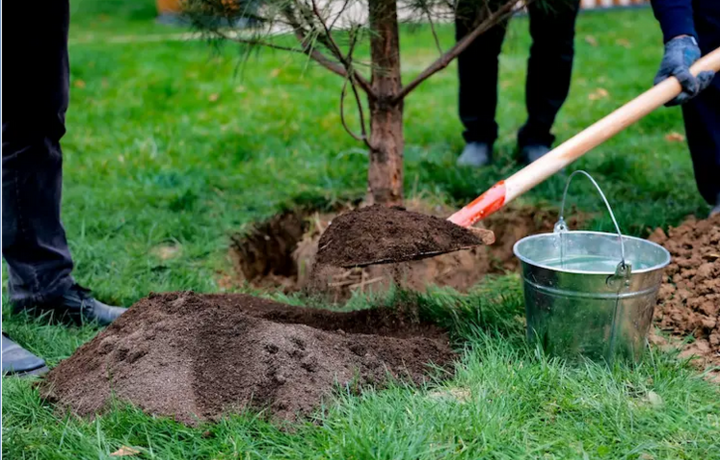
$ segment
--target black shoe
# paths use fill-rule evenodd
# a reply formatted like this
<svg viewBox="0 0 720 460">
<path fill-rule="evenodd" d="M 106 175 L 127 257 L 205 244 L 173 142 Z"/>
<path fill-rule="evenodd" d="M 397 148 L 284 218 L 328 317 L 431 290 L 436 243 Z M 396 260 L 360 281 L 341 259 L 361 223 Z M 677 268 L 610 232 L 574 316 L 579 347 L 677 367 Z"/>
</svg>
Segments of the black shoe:
<svg viewBox="0 0 720 460">
<path fill-rule="evenodd" d="M 3 375 L 23 376 L 36 375 L 42 375 L 48 371 L 44 360 L 38 357 L 22 347 L 10 339 L 2 332 L 2 371 Z"/>
<path fill-rule="evenodd" d="M 457 161 L 457 166 L 482 167 L 491 163 L 492 152 L 492 148 L 490 144 L 482 142 L 471 142 L 466 144 L 464 149 Z"/>
<path fill-rule="evenodd" d="M 111 306 L 105 304 L 93 298 L 89 290 L 75 284 L 68 289 L 62 296 L 53 301 L 28 308 L 19 308 L 15 311 L 25 311 L 34 316 L 48 315 L 53 320 L 57 320 L 63 322 L 70 322 L 78 325 L 92 323 L 102 326 L 106 326 L 110 324 L 128 309 L 126 308 Z"/>
<path fill-rule="evenodd" d="M 540 144 L 534 144 L 530 145 L 527 145 L 521 148 L 520 155 L 520 161 L 525 164 L 529 164 L 537 160 L 546 154 L 551 150 L 548 146 Z"/>
</svg>

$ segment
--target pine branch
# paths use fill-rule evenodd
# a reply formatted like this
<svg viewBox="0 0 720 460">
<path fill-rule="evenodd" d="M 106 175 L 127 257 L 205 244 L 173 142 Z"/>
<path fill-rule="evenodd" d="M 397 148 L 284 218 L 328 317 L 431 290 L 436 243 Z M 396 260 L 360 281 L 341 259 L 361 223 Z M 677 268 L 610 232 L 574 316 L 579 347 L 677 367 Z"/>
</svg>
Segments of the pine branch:
<svg viewBox="0 0 720 460">
<path fill-rule="evenodd" d="M 246 37 L 248 38 L 242 37 L 238 34 L 228 35 L 218 30 L 213 33 L 219 37 L 219 38 L 241 44 L 253 46 L 259 46 L 284 51 L 292 52 L 307 55 L 304 49 L 278 45 L 272 42 L 264 41 L 256 38 Z"/>
<path fill-rule="evenodd" d="M 431 30 L 437 49 L 441 56 L 443 52 L 437 32 L 436 31 L 436 30 L 432 16 L 429 10 L 426 13 L 427 17 Z"/>
<path fill-rule="evenodd" d="M 509 17 L 513 14 L 513 9 L 517 4 L 518 0 L 509 0 L 509 1 L 482 21 L 470 32 L 461 39 L 451 48 L 431 64 L 410 82 L 401 89 L 399 93 L 395 95 L 391 101 L 394 104 L 401 102 L 405 97 L 422 83 L 436 73 L 444 69 L 456 58 L 480 35 Z M 526 5 L 530 4 L 534 0 L 524 0 L 521 4 Z"/>
<path fill-rule="evenodd" d="M 283 14 L 294 31 L 296 37 L 300 43 L 302 48 L 306 54 L 325 67 L 335 73 L 345 78 L 350 78 L 355 82 L 367 93 L 369 97 L 374 98 L 375 94 L 369 81 L 352 68 L 340 52 L 340 64 L 334 62 L 322 53 L 312 46 L 306 31 L 294 15 L 293 11 L 289 8 L 285 8 Z M 324 43 L 335 54 L 330 44 Z M 324 23 L 319 15 L 318 17 L 324 25 Z"/>
<path fill-rule="evenodd" d="M 371 98 L 376 96 L 369 81 L 361 74 L 357 70 L 353 68 L 352 61 L 344 56 L 340 48 L 334 38 L 331 29 L 327 24 L 317 6 L 316 0 L 311 0 L 313 13 L 317 18 L 321 25 L 324 31 L 323 42 L 338 60 L 342 63 L 351 79 L 354 87 L 356 82 Z M 352 49 L 348 52 L 348 58 L 352 53 Z"/>
</svg>

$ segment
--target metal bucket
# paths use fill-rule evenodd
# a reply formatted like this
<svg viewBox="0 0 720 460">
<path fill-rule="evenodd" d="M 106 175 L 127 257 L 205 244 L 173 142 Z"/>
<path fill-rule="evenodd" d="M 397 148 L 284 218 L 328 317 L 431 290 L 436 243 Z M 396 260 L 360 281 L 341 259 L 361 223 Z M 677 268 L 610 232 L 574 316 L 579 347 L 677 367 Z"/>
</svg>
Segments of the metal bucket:
<svg viewBox="0 0 720 460">
<path fill-rule="evenodd" d="M 539 343 L 550 354 L 571 359 L 582 357 L 610 362 L 618 358 L 637 360 L 645 349 L 663 269 L 670 261 L 670 254 L 663 247 L 646 240 L 622 235 L 614 215 L 602 191 L 592 177 L 584 171 L 576 171 L 569 177 L 564 191 L 560 217 L 553 232 L 526 237 L 514 244 L 514 253 L 521 261 L 523 275 L 528 337 L 532 342 Z M 606 205 L 618 234 L 585 231 L 569 231 L 563 217 L 567 192 L 573 177 L 580 172 L 592 181 Z"/>
</svg>

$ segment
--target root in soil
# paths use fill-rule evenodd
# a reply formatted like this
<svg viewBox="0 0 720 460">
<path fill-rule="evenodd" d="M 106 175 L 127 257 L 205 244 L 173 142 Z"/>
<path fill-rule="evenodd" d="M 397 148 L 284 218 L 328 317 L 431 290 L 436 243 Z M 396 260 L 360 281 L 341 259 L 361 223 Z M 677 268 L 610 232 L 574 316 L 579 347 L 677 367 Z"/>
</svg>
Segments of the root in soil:
<svg viewBox="0 0 720 460">
<path fill-rule="evenodd" d="M 42 396 L 79 415 L 92 415 L 104 411 L 113 397 L 130 402 L 150 414 L 168 416 L 189 424 L 202 420 L 215 420 L 225 414 L 245 410 L 264 410 L 273 420 L 291 420 L 311 414 L 339 386 L 345 391 L 361 391 L 369 385 L 382 386 L 391 378 L 417 383 L 423 382 L 431 369 L 428 365 L 449 366 L 455 356 L 443 331 L 433 325 L 420 322 L 412 311 L 377 309 L 341 313 L 318 309 L 296 307 L 242 294 L 208 295 L 183 292 L 151 295 L 140 301 L 109 327 L 52 370 L 39 387 Z"/>
<path fill-rule="evenodd" d="M 266 289 L 278 288 L 286 292 L 306 291 L 325 294 L 330 301 L 339 302 L 348 299 L 353 291 L 382 292 L 394 284 L 407 289 L 423 291 L 432 285 L 455 288 L 463 293 L 479 282 L 486 275 L 518 270 L 518 262 L 511 250 L 515 242 L 528 235 L 552 231 L 558 216 L 555 210 L 510 206 L 480 222 L 484 227 L 493 231 L 496 238 L 495 244 L 478 246 L 421 260 L 346 269 L 334 266 L 315 266 L 319 240 L 332 221 L 335 226 L 338 213 L 324 213 L 305 211 L 279 215 L 257 226 L 249 234 L 233 238 L 230 254 L 238 278 L 241 283 L 247 282 L 256 287 Z M 445 219 L 454 210 L 444 206 L 430 206 L 425 202 L 417 200 L 408 202 L 408 209 Z M 570 228 L 579 228 L 587 217 L 580 215 L 568 220 Z M 299 228 L 304 232 L 301 237 L 297 237 Z M 226 277 L 223 284 L 228 285 Z"/>
<path fill-rule="evenodd" d="M 705 220 L 689 219 L 677 228 L 671 228 L 666 235 L 661 229 L 657 229 L 649 239 L 664 246 L 672 255 L 671 263 L 665 270 L 665 279 L 658 293 L 658 304 L 655 310 L 655 322 L 660 329 L 677 337 L 693 336 L 695 341 L 685 344 L 681 356 L 685 357 L 694 356 L 699 358 L 697 362 L 702 367 L 709 365 L 720 366 L 720 214 Z M 664 345 L 663 339 L 655 336 L 654 341 Z M 716 376 L 720 382 L 720 372 Z"/>
</svg>

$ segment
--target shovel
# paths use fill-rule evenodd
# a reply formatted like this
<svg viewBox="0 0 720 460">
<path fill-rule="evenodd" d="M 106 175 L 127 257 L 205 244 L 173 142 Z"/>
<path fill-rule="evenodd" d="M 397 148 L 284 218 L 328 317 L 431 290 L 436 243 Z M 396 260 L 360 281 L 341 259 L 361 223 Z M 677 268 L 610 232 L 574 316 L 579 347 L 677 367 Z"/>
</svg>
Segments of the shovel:
<svg viewBox="0 0 720 460">
<path fill-rule="evenodd" d="M 670 77 L 634 99 L 560 145 L 539 159 L 514 174 L 505 180 L 501 180 L 469 204 L 449 217 L 449 221 L 466 228 L 483 219 L 559 171 L 589 151 L 679 95 L 682 88 L 676 77 Z M 710 70 L 720 73 L 720 47 L 700 59 L 689 69 L 695 77 L 699 72 Z"/>
<path fill-rule="evenodd" d="M 682 88 L 676 77 L 670 77 L 603 118 L 508 178 L 497 183 L 469 204 L 449 217 L 447 221 L 472 231 L 476 237 L 473 245 L 490 244 L 495 240 L 491 230 L 471 228 L 473 224 L 483 219 L 559 171 L 589 151 L 680 94 Z M 387 216 L 385 228 L 358 228 L 361 222 L 349 222 L 353 218 L 347 214 L 336 219 L 350 225 L 330 225 L 320 240 L 319 259 L 332 258 L 330 253 L 345 250 L 346 257 L 340 265 L 344 267 L 363 266 L 421 259 L 468 248 L 468 244 L 459 241 L 441 244 L 433 242 L 434 235 L 421 234 L 419 238 L 402 238 L 422 222 L 438 218 L 413 213 L 417 221 L 409 228 L 401 228 L 405 217 L 396 213 L 397 219 Z M 706 70 L 720 71 L 720 47 L 700 59 L 690 69 L 693 75 Z M 358 238 L 371 240 L 362 247 L 371 250 L 355 255 L 347 248 L 359 246 L 357 241 L 349 241 L 349 226 Z M 387 249 L 390 245 L 393 250 L 389 257 Z M 392 244 L 375 244 L 381 241 Z M 418 245 L 420 238 L 425 244 Z M 335 246 L 325 243 L 335 242 Z"/>
</svg>

